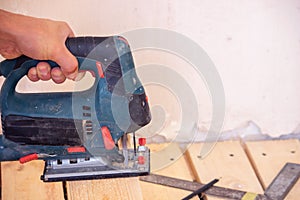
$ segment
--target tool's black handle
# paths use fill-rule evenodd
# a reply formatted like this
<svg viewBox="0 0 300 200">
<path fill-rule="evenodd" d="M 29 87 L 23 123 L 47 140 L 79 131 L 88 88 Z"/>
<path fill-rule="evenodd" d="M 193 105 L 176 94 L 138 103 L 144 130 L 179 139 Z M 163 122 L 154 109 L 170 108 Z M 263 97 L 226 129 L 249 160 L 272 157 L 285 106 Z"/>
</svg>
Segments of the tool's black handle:
<svg viewBox="0 0 300 200">
<path fill-rule="evenodd" d="M 97 46 L 101 45 L 101 43 L 106 42 L 104 41 L 110 38 L 108 37 L 75 37 L 73 38 L 68 38 L 65 43 L 70 52 L 75 56 L 83 57 L 87 57 L 89 54 L 90 53 L 97 48 Z"/>
<path fill-rule="evenodd" d="M 66 46 L 73 55 L 77 57 L 83 57 L 93 59 L 101 62 L 105 64 L 109 64 L 115 60 L 118 57 L 114 43 L 114 38 L 119 36 L 111 36 L 109 37 L 80 37 L 68 38 L 65 43 Z M 23 55 L 15 59 L 7 60 L 1 62 L 0 67 L 0 74 L 6 76 L 13 70 L 18 68 L 25 62 L 33 59 Z"/>
<path fill-rule="evenodd" d="M 80 57 L 88 58 L 99 61 L 104 64 L 109 64 L 119 57 L 116 49 L 115 40 L 113 39 L 120 39 L 124 41 L 124 42 L 128 44 L 126 40 L 124 38 L 117 36 L 111 36 L 109 37 L 80 37 L 68 38 L 65 43 L 70 52 L 75 56 Z"/>
</svg>

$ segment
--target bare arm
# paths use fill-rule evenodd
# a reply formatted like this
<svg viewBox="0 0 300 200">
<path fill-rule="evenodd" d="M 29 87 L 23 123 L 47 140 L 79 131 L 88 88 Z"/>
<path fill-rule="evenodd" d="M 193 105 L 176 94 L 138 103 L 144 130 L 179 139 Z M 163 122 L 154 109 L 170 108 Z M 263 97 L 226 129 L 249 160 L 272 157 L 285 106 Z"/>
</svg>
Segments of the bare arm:
<svg viewBox="0 0 300 200">
<path fill-rule="evenodd" d="M 73 37 L 74 35 L 70 27 L 64 22 L 55 21 L 46 19 L 42 19 L 11 13 L 0 9 L 0 54 L 7 59 L 11 59 L 23 55 L 40 60 L 53 60 L 62 68 L 55 68 L 51 70 L 49 65 L 45 62 L 41 62 L 29 71 L 28 76 L 32 81 L 43 80 L 48 80 L 51 78 L 57 83 L 64 82 L 65 78 L 73 79 L 77 76 L 78 64 L 76 59 L 68 50 L 65 46 L 65 40 L 69 37 Z"/>
</svg>

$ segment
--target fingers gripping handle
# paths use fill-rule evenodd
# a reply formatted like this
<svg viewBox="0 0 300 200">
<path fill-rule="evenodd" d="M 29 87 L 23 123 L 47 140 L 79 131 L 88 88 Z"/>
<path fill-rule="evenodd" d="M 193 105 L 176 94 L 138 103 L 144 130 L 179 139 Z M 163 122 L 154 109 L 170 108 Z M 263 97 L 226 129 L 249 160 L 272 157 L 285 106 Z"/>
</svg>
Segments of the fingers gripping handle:
<svg viewBox="0 0 300 200">
<path fill-rule="evenodd" d="M 73 55 L 77 57 L 78 62 L 79 70 L 88 71 L 92 72 L 96 79 L 104 77 L 103 70 L 101 63 L 96 61 L 105 60 L 102 58 L 106 58 L 113 54 L 114 48 L 112 48 L 114 45 L 113 35 L 112 37 L 80 37 L 68 38 L 65 43 L 67 47 Z M 21 56 L 21 57 L 14 59 L 4 61 L 0 63 L 0 73 L 6 77 L 9 86 L 14 90 L 19 80 L 28 73 L 28 70 L 32 67 L 37 65 L 41 61 L 35 60 L 25 56 Z M 52 68 L 58 66 L 55 62 L 51 61 L 45 61 L 49 63 Z"/>
<path fill-rule="evenodd" d="M 3 91 L 7 90 L 8 93 L 13 91 L 14 93 L 16 86 L 20 79 L 26 75 L 28 71 L 32 66 L 36 66 L 40 61 L 34 60 L 28 60 L 23 63 L 20 68 L 17 69 L 8 74 L 5 83 L 2 87 L 2 93 L 6 93 Z M 95 84 L 96 84 L 98 79 L 101 78 L 101 74 L 103 73 L 102 67 L 100 62 L 86 58 L 78 57 L 77 58 L 79 65 L 79 69 L 83 71 L 88 71 L 92 72 L 96 79 Z M 51 65 L 49 66 L 53 67 L 57 66 L 57 64 L 51 61 L 46 61 Z"/>
<path fill-rule="evenodd" d="M 6 60 L 0 63 L 0 71 L 6 78 L 6 79 L 2 86 L 1 91 L 0 99 L 2 103 L 1 106 L 3 112 L 8 106 L 6 102 L 11 98 L 17 95 L 20 96 L 24 96 L 24 95 L 16 93 L 16 86 L 20 79 L 25 76 L 30 68 L 37 65 L 41 61 L 36 60 L 26 57 L 19 57 L 21 58 L 10 60 Z M 90 96 L 95 95 L 90 93 L 99 87 L 96 86 L 104 82 L 99 80 L 104 77 L 104 65 L 97 60 L 102 60 L 96 57 L 92 58 L 87 53 L 92 47 L 87 48 L 83 48 L 83 46 L 96 45 L 95 40 L 93 44 L 88 43 L 93 40 L 88 38 L 88 42 L 84 39 L 73 38 L 67 40 L 66 44 L 74 53 L 78 61 L 79 70 L 84 71 L 89 71 L 94 75 L 95 79 L 93 87 L 89 90 Z M 58 65 L 54 62 L 50 61 L 47 61 L 52 68 Z M 95 56 L 99 55 L 102 56 L 97 50 L 95 54 L 91 55 Z M 112 53 L 104 50 L 100 50 L 106 53 L 104 56 L 107 57 L 107 53 Z M 99 39 L 98 42 L 103 41 Z M 113 49 L 112 47 L 107 49 Z M 101 49 L 100 47 L 96 49 Z M 82 57 L 87 56 L 88 57 Z"/>
<path fill-rule="evenodd" d="M 81 57 L 88 58 L 96 60 L 102 60 L 102 57 L 106 57 L 111 54 L 110 49 L 112 48 L 107 48 L 107 46 L 112 46 L 113 44 L 113 37 L 76 37 L 72 38 L 68 38 L 65 43 L 66 46 L 73 55 L 77 57 Z M 9 59 L 4 61 L 0 63 L 0 75 L 7 77 L 9 73 L 16 69 L 20 68 L 23 64 L 24 63 L 33 59 L 23 55 L 15 59 Z M 51 67 L 57 66 L 57 64 L 53 62 L 47 61 L 50 63 Z M 31 66 L 31 67 L 36 65 L 36 64 Z M 80 62 L 79 65 L 80 67 Z"/>
</svg>

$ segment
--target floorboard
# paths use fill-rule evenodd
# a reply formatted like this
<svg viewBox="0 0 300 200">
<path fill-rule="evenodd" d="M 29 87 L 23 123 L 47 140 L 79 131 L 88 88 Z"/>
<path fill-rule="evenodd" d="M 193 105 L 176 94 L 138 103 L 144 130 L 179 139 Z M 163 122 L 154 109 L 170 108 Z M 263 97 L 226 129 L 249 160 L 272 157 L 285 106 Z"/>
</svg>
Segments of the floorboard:
<svg viewBox="0 0 300 200">
<path fill-rule="evenodd" d="M 257 193 L 263 193 L 263 190 L 249 161 L 246 154 L 243 149 L 239 141 L 227 141 L 217 143 L 212 151 L 204 158 L 199 157 L 200 152 L 202 147 L 203 147 L 203 143 L 198 143 L 194 144 L 189 148 L 187 152 L 194 171 L 197 175 L 197 180 L 203 183 L 207 183 L 212 180 L 216 178 L 220 178 L 220 181 L 215 185 L 218 186 L 250 192 Z M 211 196 L 209 199 L 217 199 Z"/>
<path fill-rule="evenodd" d="M 250 159 L 264 188 L 268 186 L 276 176 L 287 162 L 300 163 L 300 144 L 299 140 L 275 140 L 271 141 L 266 141 L 246 142 L 246 148 Z M 294 187 L 288 195 L 286 199 L 294 200 L 299 199 L 300 193 L 300 181 L 299 179 Z"/>
</svg>

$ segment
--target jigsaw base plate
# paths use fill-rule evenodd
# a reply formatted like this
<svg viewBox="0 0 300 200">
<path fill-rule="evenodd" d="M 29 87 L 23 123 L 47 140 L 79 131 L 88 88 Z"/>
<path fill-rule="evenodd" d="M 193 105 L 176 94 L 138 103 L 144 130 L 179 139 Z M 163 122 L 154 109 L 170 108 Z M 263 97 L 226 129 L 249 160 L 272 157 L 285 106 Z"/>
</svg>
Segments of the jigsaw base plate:
<svg viewBox="0 0 300 200">
<path fill-rule="evenodd" d="M 67 181 L 79 180 L 102 179 L 106 178 L 127 177 L 137 176 L 148 175 L 150 171 L 150 155 L 149 157 L 150 152 L 147 147 L 144 152 L 138 152 L 134 153 L 132 149 L 127 150 L 128 152 L 124 155 L 128 155 L 128 159 L 125 158 L 125 161 L 121 163 L 115 162 L 108 162 L 100 157 L 92 157 L 88 159 L 84 158 L 56 160 L 51 160 L 45 161 L 45 165 L 44 174 L 40 177 L 44 182 Z M 141 159 L 144 162 L 140 162 Z"/>
</svg>

